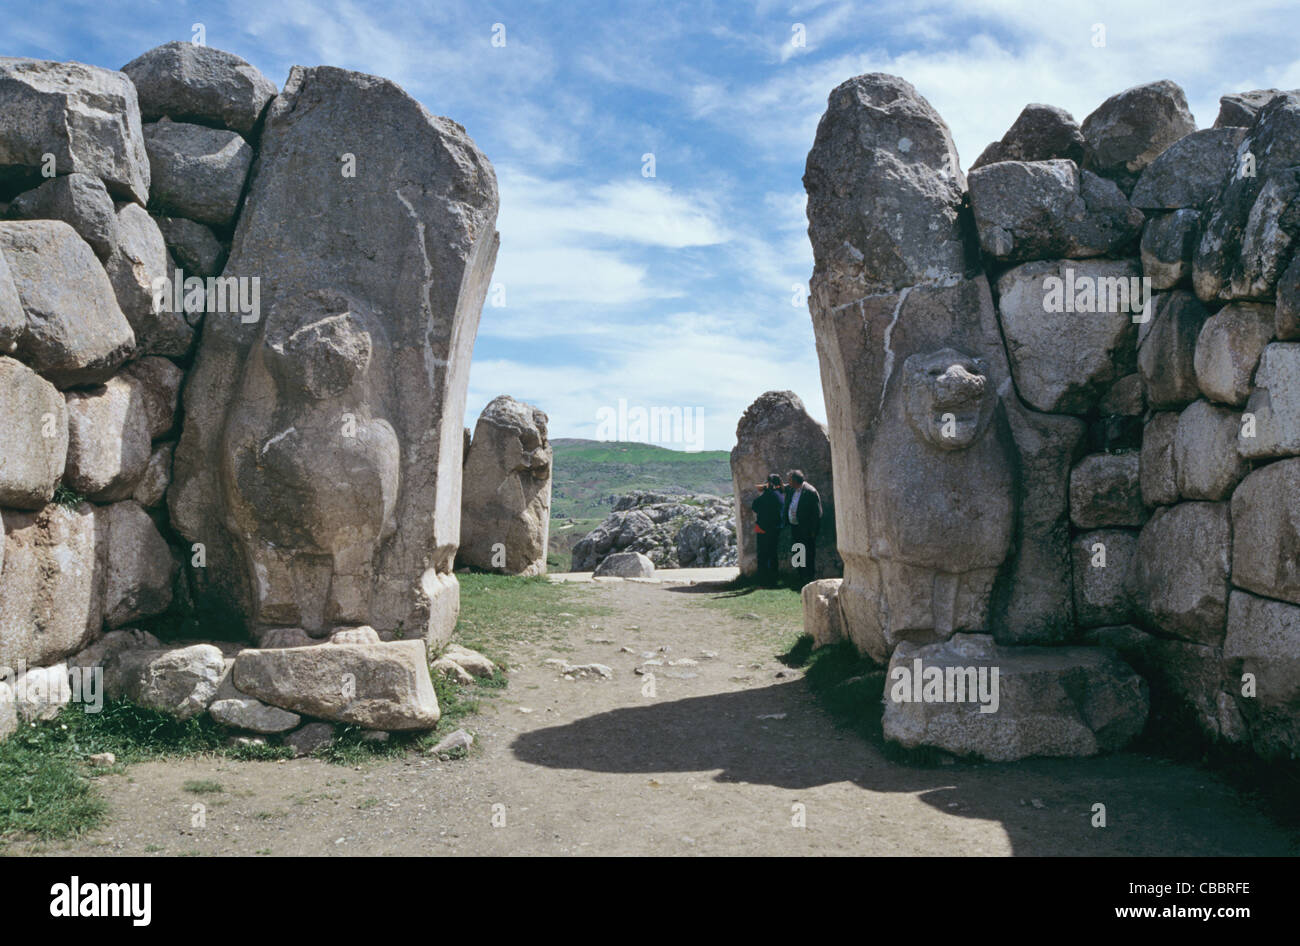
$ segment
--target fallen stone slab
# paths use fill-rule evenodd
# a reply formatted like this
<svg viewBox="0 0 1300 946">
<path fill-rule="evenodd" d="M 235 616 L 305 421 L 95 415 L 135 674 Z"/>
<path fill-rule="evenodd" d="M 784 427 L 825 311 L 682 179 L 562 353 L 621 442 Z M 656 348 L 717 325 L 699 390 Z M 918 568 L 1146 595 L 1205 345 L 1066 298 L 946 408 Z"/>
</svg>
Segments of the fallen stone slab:
<svg viewBox="0 0 1300 946">
<path fill-rule="evenodd" d="M 993 761 L 1013 761 L 1030 757 L 1080 757 L 1121 749 L 1142 731 L 1149 711 L 1147 683 L 1111 650 L 1091 647 L 1002 647 L 985 635 L 957 634 L 947 642 L 925 645 L 904 642 L 894 651 L 885 685 L 883 725 L 885 738 L 908 748 L 928 746 L 963 756 L 973 756 Z"/>
<path fill-rule="evenodd" d="M 233 674 L 235 686 L 242 692 L 270 704 L 308 716 L 385 731 L 427 730 L 436 726 L 440 713 L 431 680 L 424 642 L 412 640 L 365 644 L 349 644 L 242 651 L 235 659 Z"/>
<path fill-rule="evenodd" d="M 279 733 L 294 729 L 300 725 L 301 717 L 297 714 L 264 703 L 255 699 L 223 699 L 214 701 L 208 708 L 209 714 L 219 723 L 239 729 L 265 734 Z"/>
</svg>

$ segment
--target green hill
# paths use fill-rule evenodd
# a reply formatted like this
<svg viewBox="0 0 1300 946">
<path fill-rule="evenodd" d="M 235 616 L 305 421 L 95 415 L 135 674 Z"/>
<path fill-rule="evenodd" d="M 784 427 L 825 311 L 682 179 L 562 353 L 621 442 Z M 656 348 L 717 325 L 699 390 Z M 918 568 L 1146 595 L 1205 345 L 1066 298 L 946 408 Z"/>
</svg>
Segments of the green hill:
<svg viewBox="0 0 1300 946">
<path fill-rule="evenodd" d="M 690 453 L 638 442 L 609 442 L 570 438 L 558 438 L 551 441 L 553 453 L 550 559 L 551 570 L 567 570 L 571 547 L 611 511 L 613 497 L 637 490 L 712 494 L 727 497 L 732 493 L 729 453 L 725 451 L 702 451 Z"/>
</svg>

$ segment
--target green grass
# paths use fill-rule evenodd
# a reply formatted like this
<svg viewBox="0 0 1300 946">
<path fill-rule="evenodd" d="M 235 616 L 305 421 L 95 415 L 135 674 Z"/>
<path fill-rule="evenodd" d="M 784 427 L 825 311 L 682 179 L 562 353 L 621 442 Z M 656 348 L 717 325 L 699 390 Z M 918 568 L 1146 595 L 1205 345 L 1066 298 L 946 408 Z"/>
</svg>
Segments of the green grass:
<svg viewBox="0 0 1300 946">
<path fill-rule="evenodd" d="M 213 780 L 188 780 L 182 784 L 182 790 L 194 794 L 217 794 L 224 793 L 225 789 L 221 784 Z"/>
<path fill-rule="evenodd" d="M 737 621 L 739 634 L 746 639 L 760 641 L 765 645 L 784 650 L 791 648 L 803 632 L 802 602 L 799 591 L 786 587 L 762 588 L 744 579 L 738 579 L 721 591 L 701 597 L 699 604 L 711 609 L 724 611 Z"/>
</svg>

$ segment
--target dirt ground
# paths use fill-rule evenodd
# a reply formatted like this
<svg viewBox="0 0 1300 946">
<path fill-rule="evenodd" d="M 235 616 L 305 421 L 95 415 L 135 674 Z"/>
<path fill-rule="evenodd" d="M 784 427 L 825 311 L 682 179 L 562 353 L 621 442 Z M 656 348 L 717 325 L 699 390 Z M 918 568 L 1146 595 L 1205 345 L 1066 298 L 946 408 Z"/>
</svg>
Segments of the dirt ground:
<svg viewBox="0 0 1300 946">
<path fill-rule="evenodd" d="M 510 687 L 464 724 L 480 743 L 470 758 L 446 762 L 419 755 L 352 768 L 312 760 L 253 762 L 213 759 L 145 763 L 97 780 L 112 808 L 104 828 L 67 843 L 14 846 L 9 853 L 220 855 L 840 854 L 845 855 L 1252 855 L 1297 853 L 1296 841 L 1212 773 L 1132 753 L 1082 760 L 914 767 L 887 760 L 880 746 L 838 729 L 813 701 L 799 673 L 778 663 L 772 635 L 737 613 L 706 606 L 709 590 L 621 582 L 584 586 L 583 593 L 614 609 L 609 616 L 582 619 L 566 639 L 511 647 Z M 552 657 L 613 667 L 614 679 L 565 679 L 544 660 Z M 181 788 L 188 780 L 218 781 L 221 793 L 195 795 Z M 645 678 L 633 672 L 653 653 L 654 696 L 644 694 Z M 1092 805 L 1105 803 L 1109 826 L 1091 827 Z M 206 806 L 197 827 L 195 804 Z"/>
</svg>

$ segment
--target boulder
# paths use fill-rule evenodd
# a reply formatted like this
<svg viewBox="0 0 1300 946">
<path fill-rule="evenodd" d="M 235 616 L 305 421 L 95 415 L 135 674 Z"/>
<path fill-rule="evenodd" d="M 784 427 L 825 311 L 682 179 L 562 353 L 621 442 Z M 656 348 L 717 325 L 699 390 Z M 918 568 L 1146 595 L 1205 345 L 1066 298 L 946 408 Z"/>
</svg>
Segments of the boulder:
<svg viewBox="0 0 1300 946">
<path fill-rule="evenodd" d="M 630 551 L 643 553 L 657 568 L 716 567 L 737 564 L 737 541 L 733 503 L 720 497 L 703 494 L 634 492 L 618 497 L 611 513 L 595 528 L 572 546 L 571 571 L 594 571 L 610 553 Z"/>
<path fill-rule="evenodd" d="M 474 684 L 474 678 L 464 667 L 447 657 L 441 657 L 431 661 L 430 672 L 460 685 L 470 685 Z"/>
<path fill-rule="evenodd" d="M 962 276 L 968 268 L 959 217 L 966 184 L 948 126 L 927 101 L 905 80 L 880 72 L 848 79 L 832 91 L 808 156 L 803 182 L 808 194 L 809 235 L 817 263 L 813 278 L 814 293 L 824 293 L 831 307 L 877 292 L 888 292 L 923 283 L 944 284 Z"/>
<path fill-rule="evenodd" d="M 1250 713 L 1251 742 L 1261 755 L 1293 759 L 1300 750 L 1300 730 L 1296 725 L 1296 714 L 1300 701 L 1300 607 L 1255 596 L 1235 589 L 1229 601 L 1228 628 L 1223 650 L 1237 680 L 1245 673 L 1253 674 L 1255 682 L 1255 696 L 1242 701 Z"/>
<path fill-rule="evenodd" d="M 134 204 L 120 204 L 117 211 L 118 240 L 104 265 L 120 308 L 134 332 L 139 352 L 158 355 L 185 356 L 190 348 L 195 334 L 183 311 L 173 311 L 170 303 L 170 290 L 165 288 L 158 294 L 157 285 L 168 286 L 175 276 L 175 268 L 169 256 L 162 234 L 154 220 L 144 209 Z M 163 279 L 169 280 L 167 284 L 158 283 Z"/>
<path fill-rule="evenodd" d="M 1143 304 L 1139 266 L 1132 261 L 1058 261 L 1029 262 L 1006 271 L 998 280 L 998 312 L 1018 393 L 1033 409 L 1053 413 L 1084 413 L 1095 406 L 1102 393 L 1117 379 L 1133 371 L 1135 362 L 1136 318 L 1140 318 Z"/>
<path fill-rule="evenodd" d="M 737 424 L 736 444 L 729 455 L 735 501 L 735 531 L 738 563 L 743 576 L 757 574 L 756 518 L 750 504 L 759 494 L 757 486 L 766 482 L 769 473 L 778 473 L 784 481 L 792 468 L 801 469 L 807 481 L 819 491 L 823 506 L 823 517 L 814 552 L 818 577 L 834 577 L 843 570 L 836 549 L 834 522 L 834 488 L 830 444 L 825 427 L 810 416 L 800 398 L 792 391 L 770 391 L 761 395 L 747 408 Z M 795 574 L 789 549 L 789 532 L 783 528 L 778 561 L 781 574 Z"/>
<path fill-rule="evenodd" d="M 1033 162 L 1059 158 L 1071 160 L 1080 165 L 1085 159 L 1087 145 L 1078 124 L 1067 111 L 1053 106 L 1041 104 L 1028 104 L 1021 112 L 1011 127 L 1000 141 L 990 144 L 971 166 L 971 170 L 990 164 L 1005 161 Z"/>
<path fill-rule="evenodd" d="M 0 429 L 0 507 L 24 509 L 40 509 L 53 498 L 56 485 L 64 473 L 68 444 L 68 414 L 63 395 L 51 384 L 21 363 L 10 358 L 0 357 L 0 414 L 5 420 Z"/>
<path fill-rule="evenodd" d="M 235 658 L 234 684 L 245 693 L 266 703 L 306 715 L 387 732 L 433 729 L 439 718 L 439 709 L 429 673 L 425 647 L 423 641 L 398 641 L 375 644 L 346 644 L 266 650 L 244 650 Z"/>
<path fill-rule="evenodd" d="M 1272 343 L 1264 348 L 1255 377 L 1255 388 L 1247 402 L 1236 448 L 1244 458 L 1256 459 L 1300 454 L 1300 343 Z M 1247 422 L 1253 418 L 1253 425 Z"/>
<path fill-rule="evenodd" d="M 1175 458 L 1175 442 L 1181 414 L 1177 412 L 1161 412 L 1153 414 L 1145 427 L 1140 455 L 1139 474 L 1142 499 L 1147 506 L 1165 505 L 1178 502 L 1179 490 Z"/>
<path fill-rule="evenodd" d="M 972 171 L 969 178 L 970 202 L 983 254 L 999 262 L 1016 262 L 1064 257 L 1078 258 L 1117 254 L 1139 235 L 1144 219 L 1142 213 L 1133 207 L 1115 184 L 1079 167 L 1071 160 L 1058 159 L 1035 162 L 1006 161 Z"/>
<path fill-rule="evenodd" d="M 1214 128 L 1237 127 L 1249 127 L 1254 124 L 1260 110 L 1274 98 L 1288 93 L 1275 89 L 1249 91 L 1221 96 L 1219 113 L 1214 124 Z"/>
<path fill-rule="evenodd" d="M 379 635 L 373 628 L 366 626 L 346 627 L 336 628 L 330 635 L 328 642 L 336 644 L 376 644 L 381 642 Z"/>
<path fill-rule="evenodd" d="M 72 699 L 68 667 L 64 662 L 49 667 L 33 668 L 17 677 L 13 685 L 19 719 L 24 722 L 30 722 L 54 719 Z"/>
<path fill-rule="evenodd" d="M 1131 625 L 1096 628 L 1085 635 L 1087 642 L 1112 648 L 1150 683 L 1153 705 L 1159 696 L 1171 697 L 1189 709 L 1202 732 L 1211 739 L 1238 743 L 1245 737 L 1246 723 L 1231 692 L 1233 686 L 1225 669 L 1222 648 L 1157 637 Z"/>
<path fill-rule="evenodd" d="M 172 551 L 143 507 L 136 502 L 126 501 L 112 504 L 101 511 L 106 521 L 109 548 L 104 596 L 104 616 L 107 626 L 115 628 L 164 612 L 172 602 L 174 580 L 178 565 Z"/>
<path fill-rule="evenodd" d="M 159 650 L 164 649 L 160 640 L 152 634 L 138 629 L 121 629 L 109 631 L 89 645 L 67 659 L 67 665 L 72 669 L 87 668 L 106 668 L 123 652 L 134 649 Z"/>
<path fill-rule="evenodd" d="M 1300 96 L 1280 95 L 1263 107 L 1238 148 L 1236 166 L 1226 175 L 1218 194 L 1207 209 L 1193 262 L 1193 287 L 1201 300 L 1271 299 L 1277 280 L 1290 257 L 1295 236 L 1300 229 L 1300 207 L 1295 200 L 1300 191 Z"/>
<path fill-rule="evenodd" d="M 26 329 L 27 317 L 3 252 L 0 250 L 0 355 L 12 355 L 17 352 L 19 343 Z"/>
<path fill-rule="evenodd" d="M 1289 341 L 1300 339 L 1300 256 L 1295 256 L 1279 279 L 1276 292 L 1274 331 L 1278 340 Z"/>
<path fill-rule="evenodd" d="M 1220 645 L 1223 640 L 1228 590 L 1231 532 L 1227 503 L 1187 502 L 1157 509 L 1139 535 L 1138 558 L 1134 574 L 1134 589 L 1137 611 L 1149 625 L 1171 635 L 1197 643 Z"/>
<path fill-rule="evenodd" d="M 1133 372 L 1122 377 L 1111 385 L 1097 405 L 1102 416 L 1142 417 L 1146 411 L 1145 388 L 1140 373 Z"/>
<path fill-rule="evenodd" d="M 1300 604 L 1300 561 L 1295 550 L 1300 549 L 1300 459 L 1289 459 L 1267 465 L 1250 473 L 1232 495 L 1231 507 L 1233 531 L 1232 562 L 1232 583 L 1259 594 Z"/>
<path fill-rule="evenodd" d="M 883 725 L 885 739 L 909 748 L 929 746 L 959 755 L 1000 762 L 1036 757 L 1082 757 L 1123 748 L 1143 730 L 1148 712 L 1147 684 L 1111 650 L 1091 647 L 1001 647 L 986 635 L 962 634 L 947 642 L 927 645 L 901 644 L 892 657 L 885 690 Z M 983 693 L 996 696 L 995 711 L 980 711 L 994 704 L 971 693 L 981 671 L 988 682 Z M 926 679 L 932 672 L 938 674 L 939 684 Z M 929 698 L 924 683 L 931 682 Z"/>
<path fill-rule="evenodd" d="M 225 249 L 212 231 L 202 224 L 182 218 L 163 215 L 155 218 L 168 249 L 177 264 L 186 274 L 204 277 L 219 275 Z"/>
<path fill-rule="evenodd" d="M 493 399 L 480 414 L 464 465 L 458 564 L 507 574 L 536 575 L 546 572 L 550 515 L 552 451 L 547 435 L 547 415 L 538 409 L 506 395 Z"/>
<path fill-rule="evenodd" d="M 174 425 L 183 373 L 175 363 L 166 358 L 158 357 L 145 357 L 127 364 L 123 373 L 138 383 L 138 391 L 147 419 L 151 438 L 157 439 L 168 433 Z"/>
<path fill-rule="evenodd" d="M 294 729 L 300 725 L 301 717 L 297 714 L 268 705 L 258 700 L 246 699 L 216 699 L 208 706 L 208 713 L 217 722 L 233 728 L 265 734 L 279 733 Z"/>
<path fill-rule="evenodd" d="M 96 383 L 107 379 L 135 348 L 136 339 L 114 296 L 113 287 L 89 245 L 65 222 L 40 220 L 0 222 L 0 251 L 5 258 L 27 320 L 17 339 L 16 356 L 61 388 Z"/>
<path fill-rule="evenodd" d="M 1150 277 L 1153 290 L 1165 290 L 1175 287 L 1190 277 L 1192 257 L 1196 246 L 1200 216 L 1199 210 L 1181 209 L 1170 213 L 1156 214 L 1147 218 L 1140 244 L 1140 253 L 1144 276 Z"/>
<path fill-rule="evenodd" d="M 1174 449 L 1174 464 L 1179 494 L 1185 499 L 1217 501 L 1227 499 L 1248 470 L 1248 465 L 1235 449 L 1240 426 L 1240 414 L 1234 410 L 1216 405 L 1203 399 L 1195 402 L 1181 412 L 1175 436 Z"/>
<path fill-rule="evenodd" d="M 10 214 L 18 218 L 60 220 L 70 225 L 92 249 L 101 260 L 107 259 L 118 242 L 116 210 L 112 199 L 100 178 L 88 174 L 72 173 L 52 178 L 34 189 L 17 196 L 10 204 Z"/>
<path fill-rule="evenodd" d="M 138 93 L 140 111 L 145 121 L 155 121 L 165 116 L 175 121 L 188 121 L 228 128 L 246 135 L 253 131 L 266 106 L 276 95 L 276 86 L 258 70 L 234 54 L 210 47 L 182 41 L 173 41 L 151 49 L 122 67 L 122 71 L 132 80 Z"/>
<path fill-rule="evenodd" d="M 1193 294 L 1182 289 L 1170 292 L 1157 294 L 1152 318 L 1139 338 L 1138 367 L 1146 384 L 1148 405 L 1157 410 L 1180 408 L 1200 396 L 1195 369 L 1195 354 L 1197 338 L 1209 314 Z"/>
<path fill-rule="evenodd" d="M 1272 338 L 1274 330 L 1274 307 L 1266 304 L 1237 302 L 1226 305 L 1203 324 L 1197 339 L 1194 360 L 1197 383 L 1206 397 L 1223 404 L 1238 406 L 1245 404 L 1251 391 L 1256 368 L 1265 347 Z"/>
<path fill-rule="evenodd" d="M 12 176 L 21 169 L 33 178 L 47 166 L 45 155 L 53 154 L 55 171 L 60 174 L 83 173 L 100 179 L 114 196 L 144 204 L 149 194 L 149 166 L 143 142 L 136 89 L 123 73 L 75 62 L 57 62 L 0 56 L 0 176 Z"/>
<path fill-rule="evenodd" d="M 1117 182 L 1126 193 L 1132 190 L 1142 171 L 1175 142 L 1196 130 L 1196 123 L 1188 107 L 1183 90 L 1172 81 L 1162 80 L 1133 87 L 1110 97 L 1084 119 L 1081 129 L 1090 149 L 1090 169 Z"/>
<path fill-rule="evenodd" d="M 1070 516 L 1074 524 L 1081 529 L 1093 529 L 1109 526 L 1140 526 L 1147 519 L 1140 488 L 1140 456 L 1137 451 L 1113 454 L 1093 454 L 1083 458 L 1072 470 L 1070 476 Z"/>
<path fill-rule="evenodd" d="M 481 653 L 456 644 L 449 644 L 444 652 L 443 657 L 456 663 L 473 676 L 478 678 L 489 679 L 495 675 L 497 670 L 495 663 Z"/>
<path fill-rule="evenodd" d="M 126 699 L 141 706 L 169 714 L 183 720 L 202 714 L 214 700 L 224 671 L 224 659 L 220 649 L 210 644 L 198 644 L 169 650 L 129 649 L 122 652 L 105 670 L 104 687 L 106 695 L 113 699 Z"/>
<path fill-rule="evenodd" d="M 124 373 L 109 379 L 107 383 L 94 388 L 69 392 L 66 396 L 69 441 L 64 482 L 77 493 L 96 502 L 113 502 L 130 496 L 146 470 L 151 454 L 149 416 L 142 385 L 133 377 Z"/>
<path fill-rule="evenodd" d="M 1245 134 L 1245 129 L 1229 127 L 1192 131 L 1170 145 L 1145 168 L 1132 191 L 1131 203 L 1142 210 L 1174 210 L 1182 208 L 1199 208 L 1217 195 L 1225 178 L 1235 165 L 1237 148 Z"/>
<path fill-rule="evenodd" d="M 334 726 L 328 723 L 314 722 L 306 724 L 285 736 L 283 741 L 285 745 L 293 749 L 295 757 L 303 757 L 313 755 L 322 749 L 329 747 L 334 741 Z"/>
<path fill-rule="evenodd" d="M 84 648 L 103 625 L 103 589 L 108 568 L 105 513 L 86 502 L 72 508 L 51 504 L 36 512 L 0 511 L 5 541 L 0 597 L 0 666 L 15 667 L 20 660 L 31 666 L 48 666 Z"/>
<path fill-rule="evenodd" d="M 655 565 L 647 556 L 634 550 L 610 554 L 602 560 L 593 573 L 593 577 L 646 578 L 653 578 L 655 571 Z"/>
<path fill-rule="evenodd" d="M 8 682 L 0 681 L 0 742 L 2 742 L 17 731 L 19 724 L 15 696 L 13 688 Z"/>
<path fill-rule="evenodd" d="M 1132 572 L 1137 556 L 1137 533 L 1130 530 L 1106 529 L 1079 534 L 1072 543 L 1073 583 L 1076 619 L 1080 627 L 1092 627 L 1127 623 L 1132 612 Z"/>
<path fill-rule="evenodd" d="M 166 490 L 170 483 L 173 456 L 175 447 L 175 443 L 165 443 L 157 446 L 153 449 L 144 473 L 136 485 L 131 498 L 148 510 L 159 506 L 165 497 Z"/>
<path fill-rule="evenodd" d="M 246 616 L 252 628 L 296 625 L 316 634 L 340 624 L 368 624 L 380 633 L 445 639 L 454 625 L 456 596 L 447 590 L 460 530 L 462 423 L 471 349 L 495 258 L 497 194 L 493 169 L 458 124 L 432 115 L 388 80 L 334 68 L 296 69 L 267 112 L 255 174 L 224 271 L 227 279 L 275 274 L 261 287 L 259 319 L 208 316 L 184 398 L 185 415 L 168 497 L 172 523 L 188 542 L 204 542 L 208 566 L 190 571 L 198 605 L 230 608 Z M 385 148 L 367 150 L 358 176 L 342 175 L 338 158 L 366 141 L 385 141 Z"/>
<path fill-rule="evenodd" d="M 812 637 L 814 649 L 834 644 L 847 639 L 838 600 L 842 579 L 830 578 L 812 581 L 803 586 L 801 593 L 804 632 Z"/>
<path fill-rule="evenodd" d="M 163 120 L 144 126 L 144 138 L 150 161 L 152 185 L 150 196 L 151 208 L 218 227 L 228 227 L 234 220 L 253 156 L 252 149 L 241 135 L 234 132 L 193 124 Z"/>
</svg>

